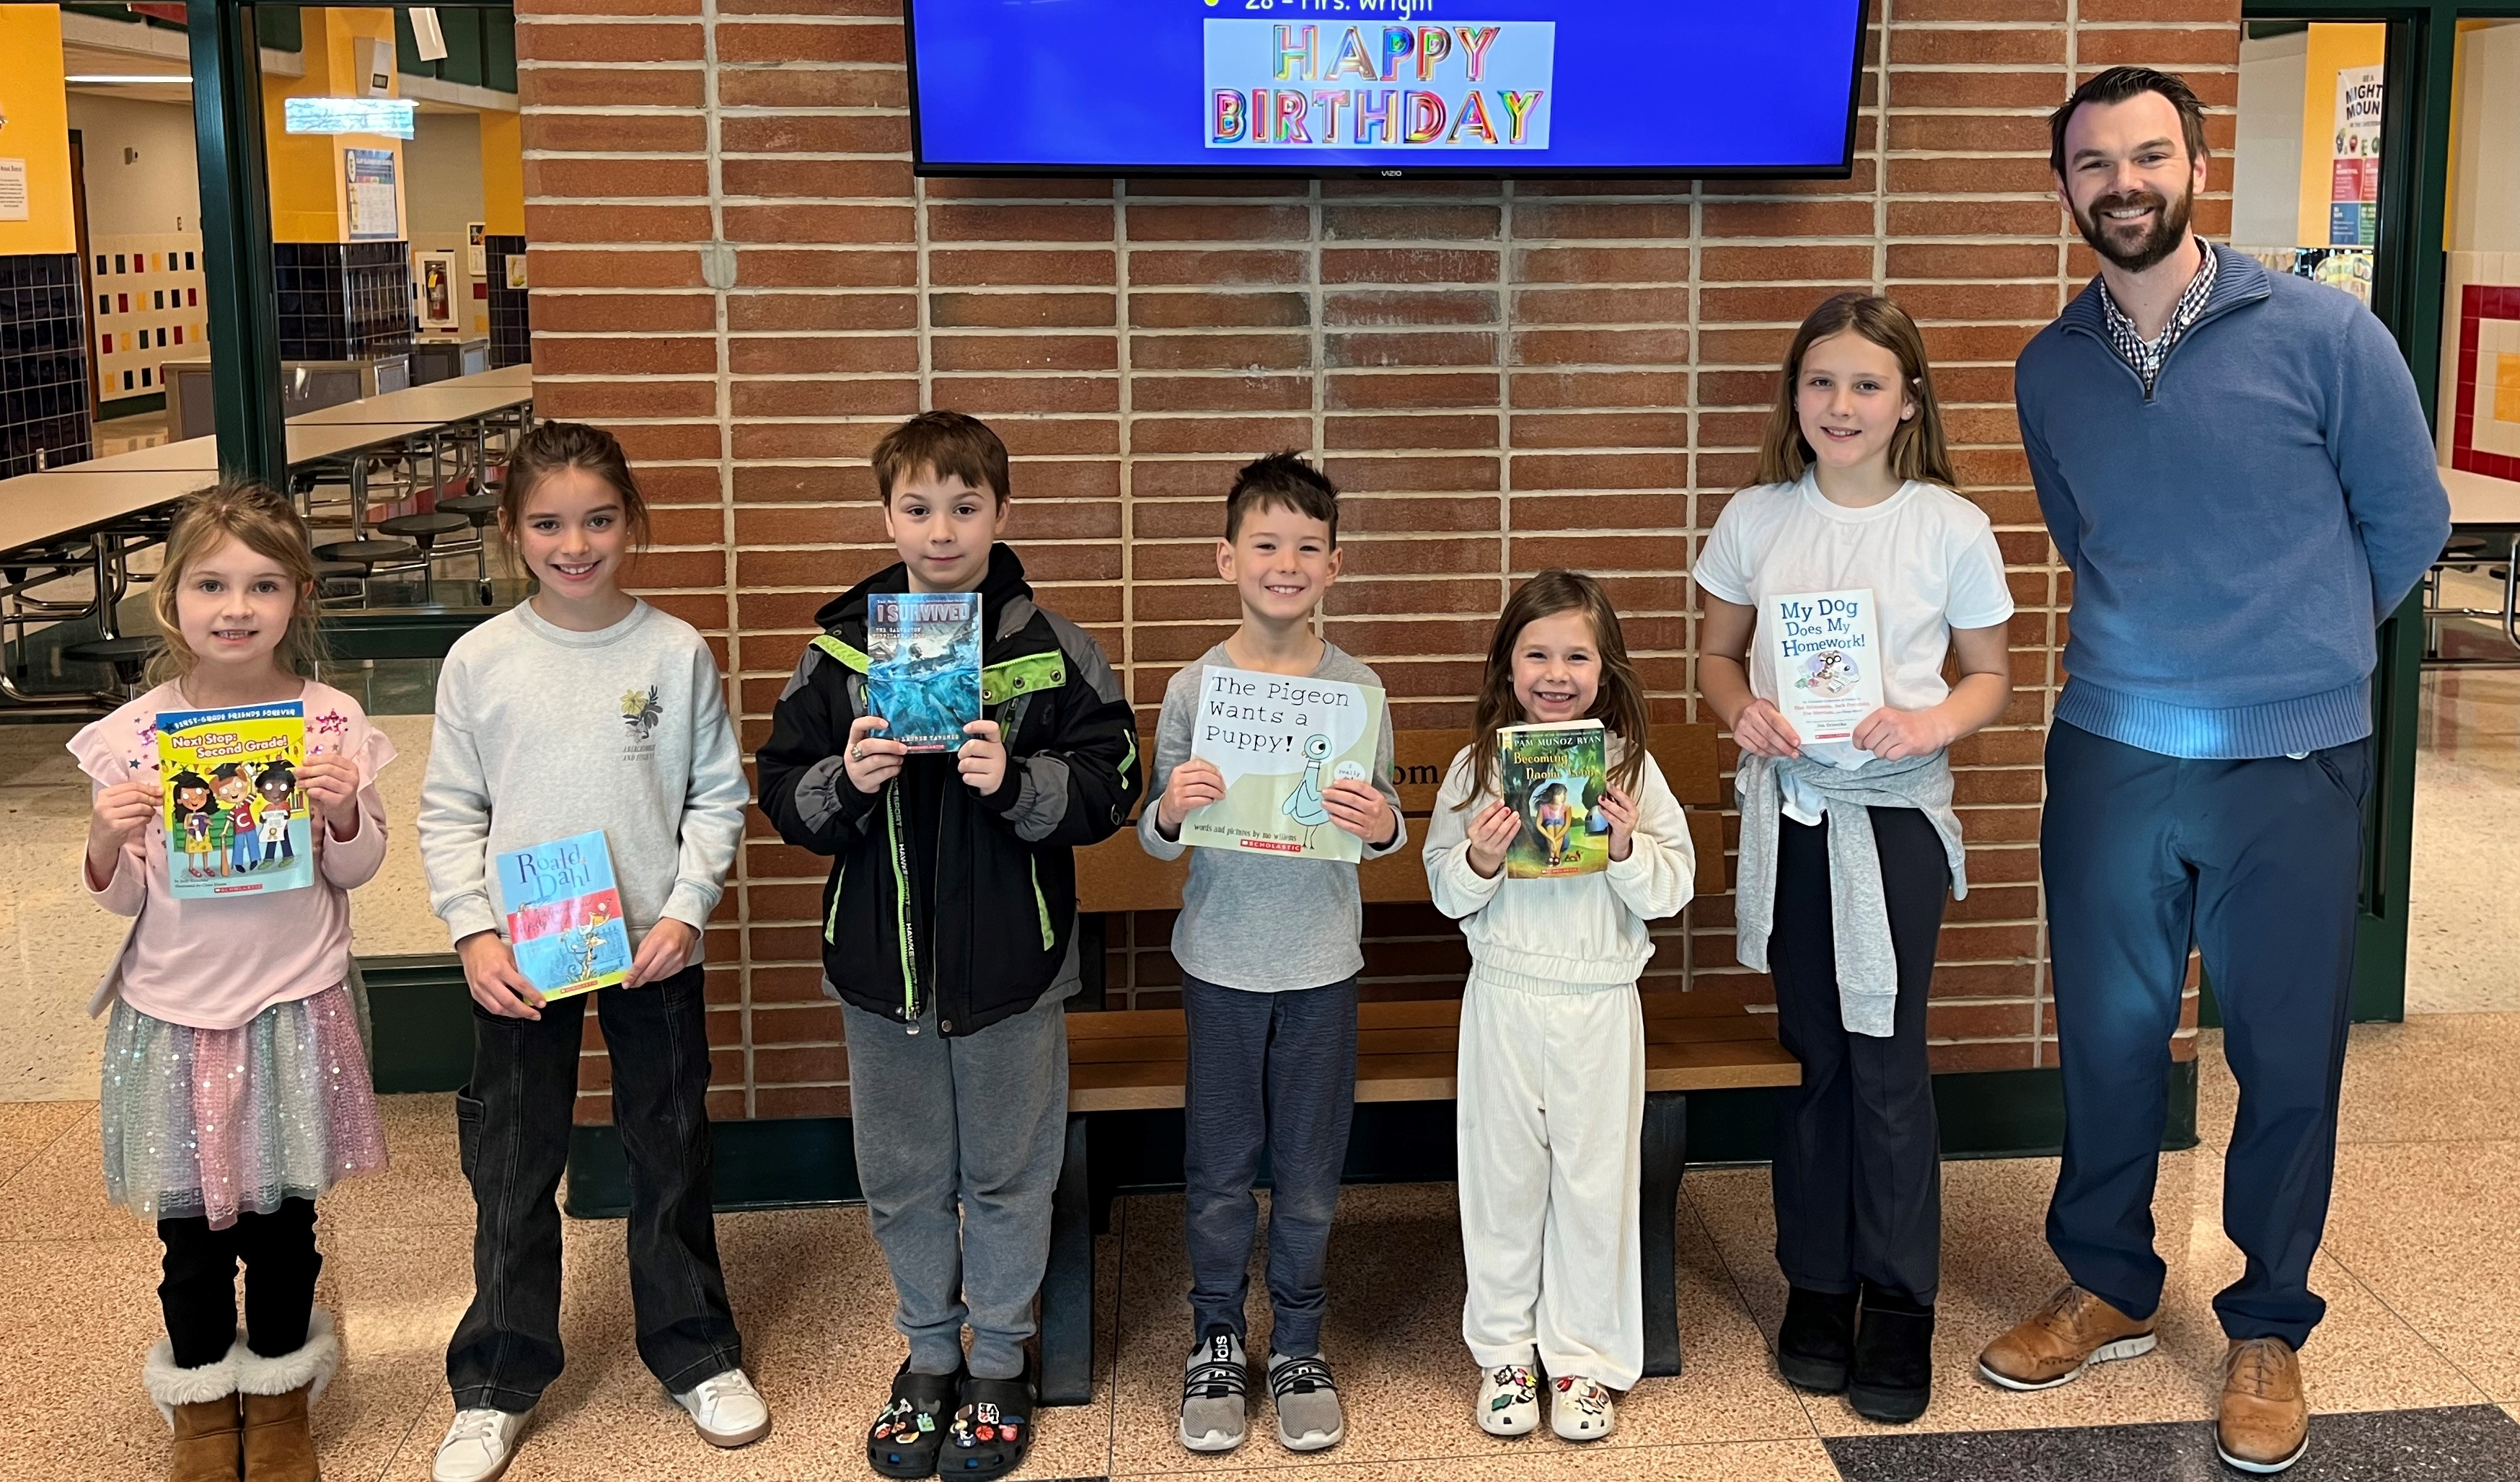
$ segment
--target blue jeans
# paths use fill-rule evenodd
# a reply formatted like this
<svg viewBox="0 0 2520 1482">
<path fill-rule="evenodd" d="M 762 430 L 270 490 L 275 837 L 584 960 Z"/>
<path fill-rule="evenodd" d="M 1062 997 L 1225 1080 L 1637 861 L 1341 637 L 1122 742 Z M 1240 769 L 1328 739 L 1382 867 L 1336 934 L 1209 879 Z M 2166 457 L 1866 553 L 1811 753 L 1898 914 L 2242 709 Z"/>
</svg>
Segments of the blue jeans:
<svg viewBox="0 0 2520 1482">
<path fill-rule="evenodd" d="M 1191 1301 L 1197 1332 L 1222 1325 L 1241 1336 L 1258 1208 L 1252 1190 L 1265 1148 L 1271 1172 L 1268 1281 L 1274 1312 L 1272 1351 L 1296 1358 L 1317 1354 L 1327 1303 L 1328 1247 L 1354 1111 L 1358 997 L 1354 979 L 1314 989 L 1270 993 L 1224 988 L 1184 974 L 1183 994 L 1188 1035 L 1185 1133 L 1186 1238 L 1192 1275 Z"/>
<path fill-rule="evenodd" d="M 560 1325 L 562 1219 L 555 1199 L 570 1144 L 583 1016 L 593 1000 L 612 1067 L 612 1111 L 630 1168 L 628 1257 L 637 1344 L 646 1366 L 675 1394 L 742 1363 L 742 1344 L 728 1302 L 714 1239 L 711 1134 L 704 1101 L 710 1074 L 701 968 L 695 965 L 672 977 L 638 989 L 610 988 L 549 1003 L 537 1021 L 473 1012 L 475 1057 L 470 1084 L 457 1098 L 461 1160 L 476 1200 L 475 1296 L 449 1344 L 448 1374 L 457 1407 L 529 1411 L 563 1367 Z"/>
<path fill-rule="evenodd" d="M 2359 741 L 2295 759 L 2193 760 L 2158 755 L 2058 722 L 2048 736 L 2041 860 L 2048 895 L 2066 1121 L 2063 1160 L 2047 1226 L 2048 1241 L 2075 1282 L 2140 1321 L 2157 1310 L 2167 1267 L 2154 1250 L 2151 1209 L 2166 1113 L 2167 1078 L 2191 943 L 2200 950 L 2225 1025 L 2224 1047 L 2241 1095 L 2225 1165 L 2224 1230 L 2247 1259 L 2242 1278 L 2217 1295 L 2214 1306 L 2229 1338 L 2280 1337 L 2299 1348 L 2325 1311 L 2307 1279 L 2323 1231 L 2333 1174 L 2338 1099 L 2347 1036 L 2370 743 Z"/>
</svg>

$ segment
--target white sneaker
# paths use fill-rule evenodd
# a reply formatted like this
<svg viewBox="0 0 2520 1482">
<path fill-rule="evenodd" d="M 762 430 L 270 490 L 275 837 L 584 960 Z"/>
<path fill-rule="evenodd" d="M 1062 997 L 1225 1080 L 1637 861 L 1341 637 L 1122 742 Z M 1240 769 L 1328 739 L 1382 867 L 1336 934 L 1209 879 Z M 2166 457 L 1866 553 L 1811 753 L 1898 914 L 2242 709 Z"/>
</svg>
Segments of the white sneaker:
<svg viewBox="0 0 2520 1482">
<path fill-rule="evenodd" d="M 1551 1412 L 1552 1428 L 1561 1439 L 1577 1442 L 1597 1440 L 1610 1435 L 1615 1428 L 1615 1411 L 1610 1390 L 1593 1379 L 1577 1376 L 1555 1377 Z"/>
<path fill-rule="evenodd" d="M 431 1473 L 432 1482 L 492 1482 L 506 1471 L 530 1413 L 510 1413 L 494 1409 L 460 1410 L 435 1454 Z"/>
<path fill-rule="evenodd" d="M 704 1380 L 688 1392 L 672 1396 L 691 1415 L 701 1438 L 713 1447 L 734 1448 L 751 1443 L 768 1432 L 772 1418 L 765 1403 L 742 1369 L 731 1369 Z"/>
<path fill-rule="evenodd" d="M 1473 1415 L 1482 1429 L 1493 1436 L 1511 1437 L 1532 1432 L 1540 1422 L 1536 1373 L 1530 1365 L 1510 1365 L 1485 1370 Z"/>
</svg>

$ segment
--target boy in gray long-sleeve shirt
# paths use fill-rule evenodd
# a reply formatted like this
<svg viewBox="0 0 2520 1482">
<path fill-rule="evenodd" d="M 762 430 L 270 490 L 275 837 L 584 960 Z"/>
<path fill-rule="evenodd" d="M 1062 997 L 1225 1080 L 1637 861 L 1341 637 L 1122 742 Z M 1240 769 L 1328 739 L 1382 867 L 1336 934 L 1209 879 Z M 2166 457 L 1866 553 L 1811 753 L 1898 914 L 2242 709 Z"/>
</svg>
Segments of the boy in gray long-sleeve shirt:
<svg viewBox="0 0 2520 1482">
<path fill-rule="evenodd" d="M 1343 1437 L 1343 1415 L 1319 1341 L 1327 1295 L 1327 1248 L 1353 1110 L 1362 916 L 1356 865 L 1201 847 L 1194 853 L 1171 948 L 1182 968 L 1189 1050 L 1186 1102 L 1186 1221 L 1196 1342 L 1187 1363 L 1179 1438 L 1193 1452 L 1232 1451 L 1246 1430 L 1245 1291 L 1257 1215 L 1252 1186 L 1264 1145 L 1273 1170 L 1268 1280 L 1275 1317 L 1268 1374 L 1282 1444 L 1294 1451 L 1323 1450 Z M 1335 486 L 1302 458 L 1281 453 L 1243 468 L 1229 495 L 1218 571 L 1238 590 L 1242 622 L 1235 634 L 1177 674 L 1167 686 L 1141 842 L 1157 859 L 1179 858 L 1186 816 L 1225 794 L 1217 767 L 1190 756 L 1204 668 L 1243 669 L 1380 688 L 1374 671 L 1316 635 L 1312 619 L 1340 567 Z M 1373 859 L 1403 848 L 1407 836 L 1390 778 L 1393 747 L 1387 710 L 1380 724 L 1372 780 L 1337 780 L 1322 790 L 1322 809 Z"/>
</svg>

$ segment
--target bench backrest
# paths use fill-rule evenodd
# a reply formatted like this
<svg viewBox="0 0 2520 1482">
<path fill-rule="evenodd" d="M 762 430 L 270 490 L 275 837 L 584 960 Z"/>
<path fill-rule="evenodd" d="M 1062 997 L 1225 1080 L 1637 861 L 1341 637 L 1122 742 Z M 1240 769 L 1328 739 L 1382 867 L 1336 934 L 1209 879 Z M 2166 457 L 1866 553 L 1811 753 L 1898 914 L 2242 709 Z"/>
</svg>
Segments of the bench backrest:
<svg viewBox="0 0 2520 1482">
<path fill-rule="evenodd" d="M 1445 773 L 1471 737 L 1466 729 L 1396 730 L 1394 737 L 1394 781 L 1412 835 L 1409 847 L 1360 867 L 1360 889 L 1367 903 L 1422 903 L 1430 899 L 1419 847 Z M 1696 889 L 1699 894 L 1720 893 L 1729 887 L 1719 808 L 1724 802 L 1715 726 L 1671 724 L 1654 727 L 1648 745 L 1676 797 L 1688 808 L 1697 869 Z M 1077 887 L 1080 911 L 1114 912 L 1178 908 L 1189 858 L 1165 863 L 1148 856 L 1130 830 L 1077 854 Z"/>
</svg>

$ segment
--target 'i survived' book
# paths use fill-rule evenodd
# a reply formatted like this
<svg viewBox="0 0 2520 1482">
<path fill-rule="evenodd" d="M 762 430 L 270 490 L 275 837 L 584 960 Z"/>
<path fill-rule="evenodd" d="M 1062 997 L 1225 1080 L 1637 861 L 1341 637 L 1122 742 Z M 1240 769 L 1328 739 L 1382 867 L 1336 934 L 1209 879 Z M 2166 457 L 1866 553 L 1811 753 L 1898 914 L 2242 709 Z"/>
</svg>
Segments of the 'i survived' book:
<svg viewBox="0 0 2520 1482">
<path fill-rule="evenodd" d="M 1760 621 L 1764 641 L 1771 645 L 1777 679 L 1777 703 L 1810 757 L 1851 771 L 1871 759 L 1851 741 L 1856 726 L 1884 703 L 1882 658 L 1873 591 L 1868 588 L 1778 596 L 1767 599 Z"/>
<path fill-rule="evenodd" d="M 632 961 L 631 944 L 605 835 L 598 831 L 497 856 L 496 867 L 516 964 L 546 999 L 558 999 L 623 983 Z"/>
<path fill-rule="evenodd" d="M 888 723 L 881 735 L 917 752 L 953 751 L 965 742 L 964 726 L 982 717 L 980 596 L 977 592 L 875 594 L 868 598 L 868 673 L 871 708 Z"/>
<path fill-rule="evenodd" d="M 1609 821 L 1599 805 L 1607 785 L 1606 731 L 1598 719 L 1504 727 L 1498 731 L 1500 794 L 1521 819 L 1521 830 L 1507 850 L 1508 878 L 1537 878 L 1588 875 L 1607 869 Z"/>
</svg>

